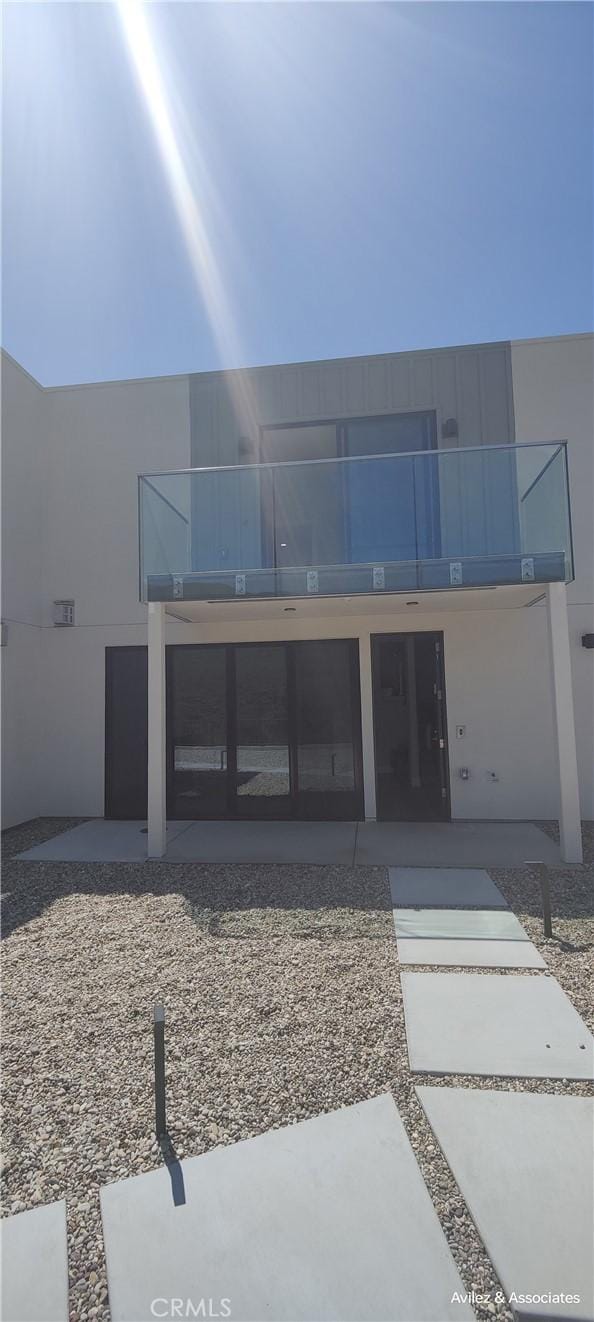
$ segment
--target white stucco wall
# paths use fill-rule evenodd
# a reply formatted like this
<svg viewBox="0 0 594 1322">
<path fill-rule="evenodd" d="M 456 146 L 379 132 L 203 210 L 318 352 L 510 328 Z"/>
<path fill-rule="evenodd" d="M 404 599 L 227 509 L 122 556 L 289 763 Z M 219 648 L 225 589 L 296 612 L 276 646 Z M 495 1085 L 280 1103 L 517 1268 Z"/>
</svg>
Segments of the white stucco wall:
<svg viewBox="0 0 594 1322">
<path fill-rule="evenodd" d="M 47 491 L 49 511 L 49 533 L 44 575 L 44 601 L 51 604 L 54 598 L 72 597 L 76 600 L 76 627 L 89 628 L 145 623 L 146 613 L 139 601 L 137 477 L 140 472 L 190 465 L 188 377 L 181 377 L 50 390 L 46 392 L 44 421 L 51 460 Z"/>
<path fill-rule="evenodd" d="M 556 338 L 512 342 L 512 371 L 517 441 L 567 440 L 573 538 L 575 581 L 568 586 L 568 608 L 582 817 L 594 818 L 594 651 L 584 649 L 581 644 L 582 634 L 594 631 L 594 335 L 579 335 Z M 544 615 L 544 605 L 536 608 Z"/>
<path fill-rule="evenodd" d="M 190 465 L 190 412 L 188 377 L 42 390 L 9 360 L 5 365 L 3 421 L 5 537 L 3 618 L 11 621 L 4 661 L 3 760 L 3 826 L 38 815 L 102 815 L 104 799 L 105 646 L 146 642 L 146 609 L 138 601 L 136 473 Z M 336 636 L 359 637 L 366 650 L 370 633 L 424 629 L 444 631 L 452 807 L 453 817 L 555 817 L 557 790 L 545 609 L 423 612 L 420 607 L 410 618 L 387 607 L 377 613 L 312 621 L 282 615 L 273 623 L 188 625 L 169 621 L 169 642 Z M 594 654 L 580 647 L 581 633 L 594 628 L 592 600 L 592 336 L 523 343 L 512 347 L 516 439 L 525 440 L 569 439 L 577 578 L 570 590 L 570 624 L 583 816 L 594 817 L 593 754 Z M 76 628 L 56 630 L 50 622 L 53 599 L 72 596 L 76 603 Z M 466 739 L 454 738 L 457 724 L 466 725 Z M 460 766 L 470 767 L 469 781 L 458 778 Z"/>
<path fill-rule="evenodd" d="M 44 498 L 48 468 L 48 454 L 42 439 L 42 415 L 45 398 L 41 387 L 8 356 L 3 355 L 1 380 L 2 432 L 2 619 L 5 623 L 6 643 L 0 651 L 2 675 L 2 786 L 3 820 L 6 824 L 36 815 L 39 803 L 42 632 L 43 600 L 42 577 L 47 507 Z"/>
<path fill-rule="evenodd" d="M 103 805 L 95 790 L 98 767 L 103 777 L 104 651 L 106 644 L 129 641 L 130 625 L 134 642 L 146 640 L 146 611 L 138 599 L 137 473 L 167 467 L 188 467 L 190 454 L 188 377 L 43 390 L 7 356 L 3 355 L 2 440 L 3 462 L 3 620 L 8 621 L 8 644 L 3 649 L 2 826 L 50 812 L 101 814 Z M 53 627 L 53 600 L 74 598 L 76 624 L 72 630 Z"/>
</svg>

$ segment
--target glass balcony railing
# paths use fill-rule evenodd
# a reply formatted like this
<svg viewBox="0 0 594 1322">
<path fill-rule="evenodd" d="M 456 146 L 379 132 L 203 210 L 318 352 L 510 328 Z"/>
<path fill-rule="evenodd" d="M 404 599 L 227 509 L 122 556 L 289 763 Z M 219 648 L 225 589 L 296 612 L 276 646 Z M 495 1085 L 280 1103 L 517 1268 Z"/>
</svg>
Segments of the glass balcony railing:
<svg viewBox="0 0 594 1322">
<path fill-rule="evenodd" d="M 141 599 L 145 600 L 295 597 L 450 589 L 533 582 L 567 581 L 573 577 L 566 444 L 556 443 L 432 450 L 404 454 L 201 469 L 143 475 L 139 481 Z"/>
</svg>

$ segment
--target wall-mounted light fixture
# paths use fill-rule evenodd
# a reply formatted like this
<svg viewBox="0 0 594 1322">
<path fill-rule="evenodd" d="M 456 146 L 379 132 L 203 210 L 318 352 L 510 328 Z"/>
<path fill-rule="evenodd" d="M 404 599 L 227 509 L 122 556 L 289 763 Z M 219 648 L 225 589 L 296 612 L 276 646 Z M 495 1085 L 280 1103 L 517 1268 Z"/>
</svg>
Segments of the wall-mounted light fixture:
<svg viewBox="0 0 594 1322">
<path fill-rule="evenodd" d="M 53 601 L 53 622 L 56 627 L 70 627 L 74 626 L 75 620 L 75 603 L 73 599 L 62 599 Z"/>
</svg>

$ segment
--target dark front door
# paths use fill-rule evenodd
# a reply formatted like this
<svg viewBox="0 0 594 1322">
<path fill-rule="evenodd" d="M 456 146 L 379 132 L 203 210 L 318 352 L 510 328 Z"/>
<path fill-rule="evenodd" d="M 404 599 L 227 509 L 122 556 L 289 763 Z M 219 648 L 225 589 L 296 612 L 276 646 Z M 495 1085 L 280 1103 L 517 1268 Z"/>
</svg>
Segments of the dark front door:
<svg viewBox="0 0 594 1322">
<path fill-rule="evenodd" d="M 105 813 L 106 817 L 145 821 L 147 812 L 147 770 L 148 736 L 147 712 L 148 696 L 148 668 L 146 647 L 138 646 L 106 647 L 105 765 Z"/>
<path fill-rule="evenodd" d="M 377 815 L 379 820 L 438 820 L 449 818 L 447 735 L 442 633 L 422 633 L 375 635 L 372 639 L 373 695 L 376 771 Z"/>
</svg>

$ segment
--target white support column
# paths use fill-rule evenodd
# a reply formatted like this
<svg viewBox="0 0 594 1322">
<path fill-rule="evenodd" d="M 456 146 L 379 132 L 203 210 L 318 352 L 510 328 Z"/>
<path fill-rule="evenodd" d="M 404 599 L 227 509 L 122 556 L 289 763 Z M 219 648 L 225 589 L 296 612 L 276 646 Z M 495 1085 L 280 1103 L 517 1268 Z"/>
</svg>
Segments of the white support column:
<svg viewBox="0 0 594 1322">
<path fill-rule="evenodd" d="M 363 766 L 364 802 L 365 820 L 376 821 L 376 790 L 372 677 L 371 654 L 371 640 L 369 634 L 359 636 L 359 658 L 361 705 L 362 750 Z"/>
<path fill-rule="evenodd" d="M 408 740 L 409 744 L 408 756 L 409 774 L 409 782 L 412 788 L 421 788 L 417 697 L 415 651 L 415 641 L 414 634 L 409 634 L 406 639 L 407 675 Z"/>
<path fill-rule="evenodd" d="M 166 847 L 166 697 L 165 674 L 165 608 L 163 603 L 148 603 L 148 844 L 147 853 L 150 858 L 163 857 Z"/>
<path fill-rule="evenodd" d="M 568 619 L 566 588 L 565 583 L 551 583 L 547 589 L 547 601 L 554 713 L 560 790 L 559 801 L 559 817 L 561 856 L 564 861 L 572 863 L 582 863 L 582 845 L 579 788 Z"/>
</svg>

